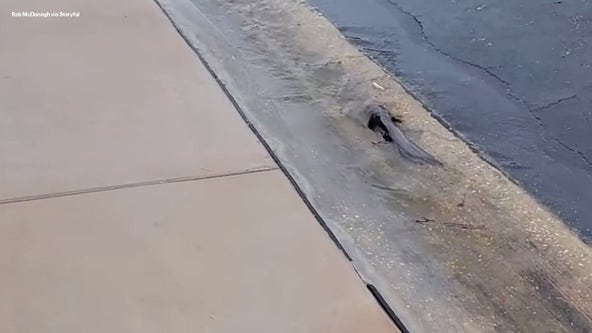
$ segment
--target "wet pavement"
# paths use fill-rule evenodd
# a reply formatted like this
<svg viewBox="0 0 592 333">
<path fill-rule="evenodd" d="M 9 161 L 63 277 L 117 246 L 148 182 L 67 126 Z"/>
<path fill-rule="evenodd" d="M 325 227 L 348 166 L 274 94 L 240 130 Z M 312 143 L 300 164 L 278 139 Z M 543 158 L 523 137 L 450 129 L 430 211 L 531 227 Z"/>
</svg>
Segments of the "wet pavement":
<svg viewBox="0 0 592 333">
<path fill-rule="evenodd" d="M 354 44 L 388 71 L 395 74 L 404 86 L 443 122 L 464 138 L 487 159 L 514 179 L 578 231 L 588 244 L 592 238 L 592 113 L 592 48 L 589 38 L 592 34 L 592 2 L 586 0 L 498 2 L 491 1 L 389 0 L 311 0 L 312 4 L 332 22 Z"/>
<path fill-rule="evenodd" d="M 37 7 L 39 0 L 12 0 L 0 2 L 0 50 L 0 185 L 0 332 L 175 333 L 281 332 L 316 333 L 400 333 L 342 253 L 336 248 L 254 133 L 250 130 L 214 78 L 154 2 L 139 0 L 77 1 L 75 8 L 69 0 L 43 0 L 47 7 L 81 11 L 80 18 L 8 17 L 11 10 Z"/>
<path fill-rule="evenodd" d="M 332 24 L 301 1 L 269 0 L 235 0 L 231 2 L 212 0 L 158 0 L 180 33 L 205 62 L 237 106 L 250 127 L 257 132 L 325 228 L 347 255 L 364 281 L 378 292 L 390 308 L 400 328 L 416 333 L 429 332 L 508 332 L 592 332 L 592 251 L 578 237 L 523 190 L 485 162 L 436 120 L 390 76 L 348 42 Z M 434 157 L 442 165 L 419 165 L 404 159 L 394 144 L 377 144 L 383 137 L 367 128 L 370 113 L 363 111 L 373 104 L 384 105 L 400 122 L 396 126 L 416 145 Z M 442 73 L 462 75 L 463 66 L 441 68 Z M 500 87 L 496 93 L 502 101 L 507 94 Z M 468 87 L 477 86 L 480 81 L 474 80 Z M 386 17 L 383 24 L 396 23 Z M 406 20 L 411 28 L 415 20 Z"/>
</svg>

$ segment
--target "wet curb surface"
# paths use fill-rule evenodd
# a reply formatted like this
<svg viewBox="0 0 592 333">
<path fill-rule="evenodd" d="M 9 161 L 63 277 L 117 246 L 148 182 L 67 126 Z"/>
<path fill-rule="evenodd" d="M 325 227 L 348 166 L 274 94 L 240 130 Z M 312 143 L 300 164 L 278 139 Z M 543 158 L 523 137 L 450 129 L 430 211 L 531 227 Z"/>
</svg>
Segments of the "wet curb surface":
<svg viewBox="0 0 592 333">
<path fill-rule="evenodd" d="M 513 178 L 577 230 L 586 242 L 592 240 L 592 206 L 588 204 L 592 197 L 592 116 L 589 106 L 592 99 L 592 49 L 586 41 L 592 30 L 592 7 L 588 2 L 566 1 L 523 1 L 512 4 L 471 1 L 458 2 L 391 0 L 347 1 L 325 0 L 311 0 L 318 10 L 327 16 L 354 45 L 402 81 L 408 90 L 454 129 L 460 132 L 481 155 Z"/>
<path fill-rule="evenodd" d="M 189 43 L 200 52 L 220 81 L 241 108 L 247 122 L 260 134 L 325 225 L 347 252 L 361 277 L 377 291 L 410 332 L 588 332 L 591 326 L 589 249 L 557 219 L 501 174 L 489 166 L 436 121 L 390 77 L 349 44 L 327 21 L 299 2 L 265 0 L 255 1 L 236 1 L 226 4 L 213 1 L 163 0 L 159 2 Z M 364 107 L 377 102 L 385 106 L 402 122 L 401 127 L 406 136 L 440 161 L 444 166 L 418 166 L 401 159 L 392 145 L 373 144 L 380 137 L 366 127 L 368 120 Z"/>
</svg>

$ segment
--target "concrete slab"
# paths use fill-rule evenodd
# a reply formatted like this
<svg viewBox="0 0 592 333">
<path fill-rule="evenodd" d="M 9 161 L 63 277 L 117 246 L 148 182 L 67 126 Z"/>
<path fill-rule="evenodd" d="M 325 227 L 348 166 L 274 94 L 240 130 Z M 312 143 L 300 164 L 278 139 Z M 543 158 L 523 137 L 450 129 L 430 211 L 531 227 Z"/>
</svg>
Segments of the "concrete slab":
<svg viewBox="0 0 592 333">
<path fill-rule="evenodd" d="M 61 333 L 68 332 L 153 333 L 172 332 L 324 332 L 393 332 L 397 330 L 371 297 L 345 258 L 322 230 L 280 172 L 267 172 L 197 181 L 143 187 L 0 205 L 0 265 L 3 269 L 0 285 L 0 331 L 5 333 L 28 332 Z"/>
<path fill-rule="evenodd" d="M 74 1 L 70 0 L 9 0 L 0 2 L 0 111 L 0 200 L 4 199 L 169 178 L 221 174 L 268 167 L 274 165 L 207 71 L 153 2 L 141 0 Z M 32 11 L 80 11 L 80 18 L 11 18 L 11 11 Z"/>
</svg>

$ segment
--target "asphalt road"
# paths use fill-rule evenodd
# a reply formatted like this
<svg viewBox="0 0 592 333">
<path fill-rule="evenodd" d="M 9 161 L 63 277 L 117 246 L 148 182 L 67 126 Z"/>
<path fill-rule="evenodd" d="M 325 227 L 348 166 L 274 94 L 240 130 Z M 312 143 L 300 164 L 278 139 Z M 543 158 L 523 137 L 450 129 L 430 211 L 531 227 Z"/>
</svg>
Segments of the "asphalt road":
<svg viewBox="0 0 592 333">
<path fill-rule="evenodd" d="M 567 222 L 589 243 L 592 239 L 592 97 L 592 10 L 592 0 L 527 0 L 515 2 L 456 0 L 311 0 L 312 4 L 335 24 L 346 37 L 387 70 L 397 75 L 404 85 L 434 113 L 461 135 L 488 159 L 522 185 Z"/>
<path fill-rule="evenodd" d="M 158 0 L 182 36 L 208 66 L 240 110 L 245 120 L 268 147 L 325 229 L 344 251 L 366 284 L 373 286 L 393 311 L 393 318 L 412 332 L 539 332 L 544 333 L 592 332 L 591 250 L 521 190 L 486 164 L 426 113 L 422 107 L 374 63 L 363 56 L 326 20 L 300 1 L 270 0 Z M 418 43 L 413 53 L 425 59 L 408 58 L 407 64 L 430 64 L 451 78 L 458 74 L 470 83 L 464 85 L 487 91 L 489 76 L 473 78 L 463 64 L 439 62 L 439 54 L 426 51 L 416 21 L 390 7 L 371 7 L 369 2 L 352 15 L 392 30 L 419 34 L 398 38 L 399 45 L 383 46 L 403 50 Z M 419 146 L 426 146 L 446 167 L 417 166 L 400 158 L 393 145 L 373 144 L 381 137 L 367 128 L 369 103 L 405 106 L 404 127 L 414 140 L 423 131 Z M 507 100 L 505 89 L 493 85 L 501 103 Z M 381 36 L 359 28 L 359 36 Z M 371 81 L 380 84 L 384 90 L 373 88 Z"/>
</svg>

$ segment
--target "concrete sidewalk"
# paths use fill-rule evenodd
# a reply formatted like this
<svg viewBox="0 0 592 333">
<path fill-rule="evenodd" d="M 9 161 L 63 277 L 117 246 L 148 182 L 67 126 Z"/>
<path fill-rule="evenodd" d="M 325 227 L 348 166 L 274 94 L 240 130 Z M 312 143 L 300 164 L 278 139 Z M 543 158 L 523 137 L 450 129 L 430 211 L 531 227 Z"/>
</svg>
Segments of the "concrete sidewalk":
<svg viewBox="0 0 592 333">
<path fill-rule="evenodd" d="M 0 219 L 0 333 L 123 332 L 397 332 L 345 259 L 328 237 L 193 52 L 186 45 L 153 1 L 141 0 L 74 1 L 70 0 L 10 0 L 0 3 Z M 11 11 L 80 11 L 79 18 L 11 18 Z"/>
</svg>

